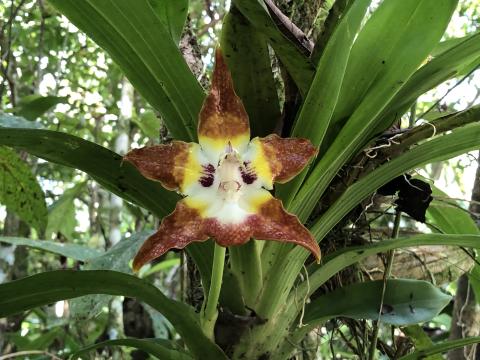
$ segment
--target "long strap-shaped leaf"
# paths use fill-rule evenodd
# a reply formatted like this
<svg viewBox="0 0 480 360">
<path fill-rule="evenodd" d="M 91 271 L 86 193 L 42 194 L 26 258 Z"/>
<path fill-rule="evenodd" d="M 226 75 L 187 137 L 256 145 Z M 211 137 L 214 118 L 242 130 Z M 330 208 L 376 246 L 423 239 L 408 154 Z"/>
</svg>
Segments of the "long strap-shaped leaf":
<svg viewBox="0 0 480 360">
<path fill-rule="evenodd" d="M 480 337 L 473 337 L 471 338 L 461 339 L 442 342 L 435 345 L 429 348 L 416 351 L 408 355 L 402 357 L 398 360 L 417 360 L 426 359 L 427 357 L 432 355 L 444 353 L 450 350 L 461 348 L 470 345 L 480 343 Z"/>
<path fill-rule="evenodd" d="M 336 109 L 333 121 L 345 121 L 361 103 L 365 95 L 380 83 L 388 81 L 390 76 L 397 76 L 397 81 L 403 81 L 402 71 L 413 65 L 412 72 L 416 69 L 439 41 L 445 29 L 456 6 L 457 0 L 404 0 L 400 2 L 393 0 L 385 0 L 375 11 L 362 30 L 353 46 L 339 100 L 339 105 Z M 401 88 L 401 84 L 387 84 L 393 87 Z M 395 69 L 390 66 L 399 66 L 404 68 Z M 413 34 L 418 38 L 412 39 Z M 436 16 L 429 16 L 434 12 Z"/>
<path fill-rule="evenodd" d="M 395 97 L 390 101 L 381 117 L 384 119 L 379 128 L 373 130 L 372 133 L 378 133 L 386 129 L 406 112 L 418 97 L 436 86 L 449 79 L 458 76 L 461 71 L 467 66 L 473 64 L 480 64 L 480 32 L 467 38 L 457 45 L 447 50 L 436 57 L 413 74 Z"/>
<path fill-rule="evenodd" d="M 179 197 L 174 193 L 167 191 L 158 183 L 146 179 L 133 167 L 127 163 L 122 163 L 122 157 L 116 153 L 94 143 L 69 134 L 49 130 L 31 129 L 19 129 L 0 128 L 0 144 L 22 149 L 33 155 L 55 163 L 75 168 L 87 173 L 108 190 L 132 202 L 147 208 L 161 218 L 172 211 Z"/>
<path fill-rule="evenodd" d="M 411 169 L 425 164 L 450 158 L 478 148 L 480 145 L 480 123 L 476 123 L 453 130 L 450 134 L 437 137 L 410 150 L 400 156 L 381 166 L 362 178 L 347 189 L 342 195 L 312 227 L 311 230 L 314 235 L 319 241 L 351 210 L 359 203 L 387 182 Z"/>
<path fill-rule="evenodd" d="M 300 112 L 292 133 L 293 137 L 305 137 L 310 139 L 315 146 L 320 146 L 328 128 L 337 102 L 351 48 L 363 18 L 371 0 L 359 0 L 353 4 L 342 18 L 328 42 L 317 67 L 316 73 Z M 307 171 L 304 172 L 285 185 L 277 186 L 276 194 L 283 200 L 284 206 L 288 207 L 293 197 L 303 181 Z"/>
<path fill-rule="evenodd" d="M 226 359 L 223 352 L 202 333 L 198 317 L 192 308 L 183 303 L 169 299 L 152 284 L 133 276 L 113 271 L 72 271 L 67 270 L 47 272 L 0 285 L 0 318 L 57 301 L 92 294 L 104 294 L 124 296 L 136 298 L 148 304 L 164 315 L 172 324 L 180 334 L 190 350 L 197 358 L 220 359 Z"/>
<path fill-rule="evenodd" d="M 344 193 L 310 229 L 319 242 L 344 216 L 345 216 L 358 204 L 380 187 L 392 179 L 418 166 L 437 161 L 441 161 L 475 149 L 480 146 L 480 123 L 476 123 L 454 130 L 448 135 L 440 136 L 420 145 L 378 168 L 358 181 L 347 189 Z M 277 255 L 276 262 L 269 272 L 270 278 L 263 290 L 259 303 L 256 308 L 257 313 L 267 317 L 272 315 L 288 294 L 308 255 L 306 251 L 296 247 L 288 254 Z"/>
<path fill-rule="evenodd" d="M 235 90 L 243 102 L 249 117 L 252 136 L 266 136 L 274 132 L 274 129 L 280 118 L 280 106 L 275 82 L 272 71 L 270 55 L 266 38 L 254 28 L 235 6 L 230 11 L 224 18 L 221 39 L 221 47 L 232 74 Z"/>
<path fill-rule="evenodd" d="M 415 1 L 408 0 L 415 10 L 411 13 L 407 23 L 400 29 L 401 35 L 396 44 L 396 50 L 391 53 L 385 64 L 379 63 L 382 69 L 378 74 L 374 83 L 361 85 L 371 87 L 361 102 L 355 109 L 347 123 L 337 135 L 333 143 L 318 163 L 298 193 L 289 209 L 298 215 L 301 220 L 305 221 L 330 183 L 337 173 L 346 162 L 363 147 L 367 144 L 371 136 L 371 130 L 376 127 L 381 119 L 379 115 L 383 109 L 425 58 L 441 37 L 455 8 L 457 0 L 427 0 Z M 382 6 L 398 7 L 403 8 L 405 3 L 389 0 L 382 3 Z M 356 74 L 365 77 L 369 77 L 369 70 Z M 347 77 L 342 86 L 348 86 Z M 338 104 L 342 103 L 343 99 L 339 97 Z M 429 15 L 435 11 L 435 18 Z M 372 52 L 376 48 L 369 48 Z M 383 28 L 377 31 L 383 32 Z M 376 19 L 372 17 L 371 21 Z"/>
<path fill-rule="evenodd" d="M 280 31 L 267 10 L 263 0 L 234 0 L 233 3 L 252 24 L 257 30 L 264 34 L 271 45 L 282 62 L 286 67 L 302 94 L 306 94 L 309 88 L 314 75 L 315 70 L 313 65 L 309 59 L 301 52 L 299 48 Z"/>
<path fill-rule="evenodd" d="M 93 344 L 75 352 L 72 356 L 72 360 L 78 359 L 80 357 L 95 349 L 106 347 L 119 346 L 132 347 L 143 351 L 160 359 L 183 360 L 193 359 L 189 354 L 172 346 L 167 340 L 151 339 L 143 339 L 128 338 L 122 339 L 109 340 Z"/>
<path fill-rule="evenodd" d="M 71 243 L 62 243 L 44 240 L 36 240 L 18 237 L 8 237 L 0 236 L 0 243 L 3 243 L 18 246 L 26 246 L 30 248 L 41 250 L 65 256 L 80 261 L 86 261 L 102 255 L 101 251 L 89 247 Z"/>
<path fill-rule="evenodd" d="M 196 139 L 196 125 L 204 94 L 201 87 L 188 67 L 165 25 L 147 1 L 114 0 L 48 0 L 53 5 L 110 54 L 113 59 L 121 68 L 138 91 L 161 113 L 168 128 L 175 138 L 188 141 Z"/>
<path fill-rule="evenodd" d="M 264 342 L 262 346 L 266 349 L 274 349 L 280 339 L 287 335 L 289 330 L 303 308 L 303 299 L 308 299 L 311 294 L 333 276 L 343 269 L 369 256 L 394 249 L 426 245 L 443 245 L 473 247 L 477 247 L 480 240 L 480 235 L 432 234 L 426 234 L 384 241 L 373 244 L 346 248 L 330 255 L 322 261 L 322 265 L 312 265 L 309 269 L 310 276 L 289 293 L 289 298 L 295 301 L 286 301 L 282 294 L 290 288 L 287 282 L 291 280 L 287 277 L 280 277 L 272 279 L 275 283 L 270 284 L 269 300 L 271 305 L 274 309 L 269 312 L 268 304 L 255 308 L 270 315 L 269 321 L 246 334 L 240 340 L 246 347 L 252 339 L 263 339 Z M 278 274 L 284 274 L 288 272 L 298 271 L 298 267 L 289 265 L 295 261 L 287 258 Z M 283 358 L 287 358 L 290 348 L 287 344 L 281 351 L 285 351 Z M 273 295 L 281 298 L 280 304 Z M 276 285 L 281 289 L 276 289 Z M 295 337 L 290 340 L 295 341 Z"/>
<path fill-rule="evenodd" d="M 319 266 L 313 266 L 310 270 L 312 271 L 309 278 L 309 284 L 302 284 L 298 290 L 300 294 L 308 288 L 308 296 L 310 295 L 334 275 L 343 269 L 362 260 L 369 256 L 394 249 L 411 247 L 416 246 L 428 246 L 437 245 L 458 246 L 476 248 L 480 242 L 480 235 L 435 234 L 423 234 L 414 236 L 382 241 L 377 243 L 360 246 L 346 248 L 338 251 L 330 255 L 325 261 L 325 263 Z"/>
</svg>

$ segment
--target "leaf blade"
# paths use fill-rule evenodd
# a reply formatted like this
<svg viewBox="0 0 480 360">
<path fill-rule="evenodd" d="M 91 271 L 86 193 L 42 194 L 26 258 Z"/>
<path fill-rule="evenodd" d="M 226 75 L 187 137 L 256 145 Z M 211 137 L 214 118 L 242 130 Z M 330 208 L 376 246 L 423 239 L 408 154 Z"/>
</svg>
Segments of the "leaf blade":
<svg viewBox="0 0 480 360">
<path fill-rule="evenodd" d="M 196 129 L 197 117 L 202 105 L 204 94 L 202 88 L 189 69 L 178 48 L 172 39 L 166 27 L 157 16 L 147 1 L 101 1 L 49 0 L 53 5 L 110 54 L 136 88 L 152 106 L 160 112 L 168 128 L 174 137 L 182 140 L 191 141 L 196 138 Z"/>
<path fill-rule="evenodd" d="M 168 299 L 162 292 L 152 285 L 133 276 L 113 271 L 78 271 L 63 270 L 42 273 L 0 285 L 0 318 L 39 306 L 45 305 L 53 302 L 90 294 L 101 294 L 118 295 L 137 298 L 153 307 L 158 311 L 164 314 L 182 336 L 190 350 L 194 355 L 201 358 L 226 359 L 222 351 L 203 334 L 199 324 L 198 315 L 194 313 L 193 309 L 183 303 Z"/>
<path fill-rule="evenodd" d="M 356 319 L 370 319 L 375 320 L 379 319 L 383 323 L 399 326 L 418 323 L 430 320 L 440 312 L 451 300 L 451 296 L 445 294 L 429 283 L 425 281 L 406 279 L 389 279 L 386 283 L 382 314 L 379 315 L 383 289 L 383 280 L 363 282 L 345 286 L 319 297 L 306 306 L 304 318 L 306 322 L 319 323 L 331 318 L 341 316 Z"/>
<path fill-rule="evenodd" d="M 21 219 L 34 228 L 42 235 L 47 225 L 48 214 L 43 191 L 36 178 L 29 167 L 20 157 L 16 152 L 6 147 L 0 146 L 0 203 L 4 204 L 6 207 L 16 213 Z"/>
<path fill-rule="evenodd" d="M 144 339 L 127 338 L 123 339 L 117 339 L 104 341 L 87 346 L 79 350 L 72 354 L 72 360 L 77 359 L 91 351 L 103 347 L 119 346 L 132 347 L 141 350 L 160 359 L 184 360 L 193 359 L 190 355 L 179 349 L 176 349 L 170 342 L 164 341 L 160 342 L 155 339 Z"/>
<path fill-rule="evenodd" d="M 150 210 L 160 217 L 170 213 L 179 197 L 175 194 L 166 190 L 158 183 L 145 179 L 137 170 L 127 163 L 122 163 L 121 156 L 99 145 L 65 133 L 47 130 L 33 129 L 19 129 L 0 128 L 0 144 L 25 150 L 33 155 L 58 164 L 75 168 L 87 173 L 108 190 L 126 199 L 142 206 Z M 95 159 L 94 163 L 91 159 Z"/>
<path fill-rule="evenodd" d="M 270 56 L 265 38 L 254 29 L 236 8 L 232 7 L 229 13 L 225 16 L 222 29 L 221 42 L 222 51 L 231 72 L 235 89 L 244 104 L 250 120 L 252 137 L 271 134 L 280 118 L 280 105 L 271 66 Z"/>
<path fill-rule="evenodd" d="M 87 247 L 75 244 L 61 243 L 45 240 L 35 240 L 26 238 L 14 237 L 0 237 L 0 242 L 3 243 L 18 246 L 26 246 L 34 249 L 46 251 L 67 257 L 80 261 L 86 261 L 101 255 L 100 251 Z"/>
</svg>

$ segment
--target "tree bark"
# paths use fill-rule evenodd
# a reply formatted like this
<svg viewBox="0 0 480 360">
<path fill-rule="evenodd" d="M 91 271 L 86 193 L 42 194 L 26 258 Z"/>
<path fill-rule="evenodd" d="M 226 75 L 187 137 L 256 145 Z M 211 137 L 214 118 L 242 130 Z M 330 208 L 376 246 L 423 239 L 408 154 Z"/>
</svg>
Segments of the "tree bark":
<svg viewBox="0 0 480 360">
<path fill-rule="evenodd" d="M 480 307 L 468 279 L 468 275 L 464 274 L 458 279 L 451 325 L 450 340 L 465 338 L 480 335 Z M 474 345 L 450 351 L 448 354 L 448 360 L 480 360 L 480 347 L 477 345 Z M 471 213 L 479 215 L 480 211 L 480 179 L 480 151 L 477 156 L 478 164 L 476 175 L 472 191 L 471 203 L 469 209 Z"/>
</svg>

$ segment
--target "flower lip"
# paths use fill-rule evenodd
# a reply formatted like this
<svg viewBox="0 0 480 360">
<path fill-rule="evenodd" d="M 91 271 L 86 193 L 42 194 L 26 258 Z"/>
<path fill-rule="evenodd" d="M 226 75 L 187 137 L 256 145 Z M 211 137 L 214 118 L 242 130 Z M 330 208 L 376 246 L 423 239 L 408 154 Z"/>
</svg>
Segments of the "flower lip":
<svg viewBox="0 0 480 360">
<path fill-rule="evenodd" d="M 241 163 L 237 153 L 230 147 L 218 166 L 217 172 L 219 179 L 218 195 L 225 201 L 233 202 L 234 201 L 238 201 L 242 193 L 243 181 L 240 170 L 239 171 Z"/>
</svg>

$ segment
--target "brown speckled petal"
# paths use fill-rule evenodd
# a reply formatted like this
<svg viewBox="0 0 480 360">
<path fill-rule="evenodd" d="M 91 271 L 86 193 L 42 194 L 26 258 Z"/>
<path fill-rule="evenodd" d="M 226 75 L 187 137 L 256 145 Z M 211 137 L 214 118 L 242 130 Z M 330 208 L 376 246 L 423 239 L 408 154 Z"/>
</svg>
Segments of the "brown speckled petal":
<svg viewBox="0 0 480 360">
<path fill-rule="evenodd" d="M 316 155 L 317 150 L 308 139 L 296 138 L 281 138 L 277 135 L 273 134 L 263 138 L 257 137 L 251 140 L 248 149 L 243 158 L 259 180 L 261 185 L 267 189 L 273 189 L 273 182 L 285 183 L 302 171 L 312 157 Z"/>
<path fill-rule="evenodd" d="M 164 218 L 157 232 L 148 238 L 142 246 L 136 255 L 133 262 L 133 267 L 134 271 L 138 271 L 143 265 L 159 257 L 171 249 L 182 249 L 189 244 L 196 241 L 206 241 L 208 237 L 205 232 L 205 221 L 200 216 L 197 210 L 190 208 L 185 205 L 184 201 L 179 201 L 174 212 Z"/>
<path fill-rule="evenodd" d="M 207 162 L 202 157 L 199 144 L 193 143 L 187 143 L 180 141 L 174 141 L 168 144 L 159 145 L 131 150 L 124 156 L 124 160 L 130 162 L 147 178 L 158 181 L 166 188 L 170 190 L 178 190 L 184 194 L 187 194 L 190 187 L 199 182 L 205 172 L 204 167 L 200 164 Z"/>
<path fill-rule="evenodd" d="M 231 76 L 220 49 L 217 49 L 215 57 L 215 64 L 210 92 L 203 105 L 200 115 L 198 127 L 198 132 L 199 142 L 203 149 L 212 157 L 217 157 L 223 153 L 229 142 L 236 151 L 243 152 L 248 144 L 250 136 L 250 132 L 248 116 L 241 100 L 235 93 Z"/>
<path fill-rule="evenodd" d="M 311 158 L 317 154 L 317 150 L 308 139 L 298 138 L 281 138 L 277 135 L 273 134 L 264 138 L 260 138 L 265 154 L 269 160 L 274 182 L 284 183 L 290 180 L 303 170 Z"/>
<path fill-rule="evenodd" d="M 272 197 L 259 208 L 259 214 L 255 216 L 253 228 L 253 238 L 264 240 L 274 240 L 284 242 L 289 242 L 303 247 L 310 251 L 315 257 L 318 263 L 321 257 L 319 245 L 308 230 L 300 222 L 296 216 L 286 212 L 280 200 Z"/>
</svg>

